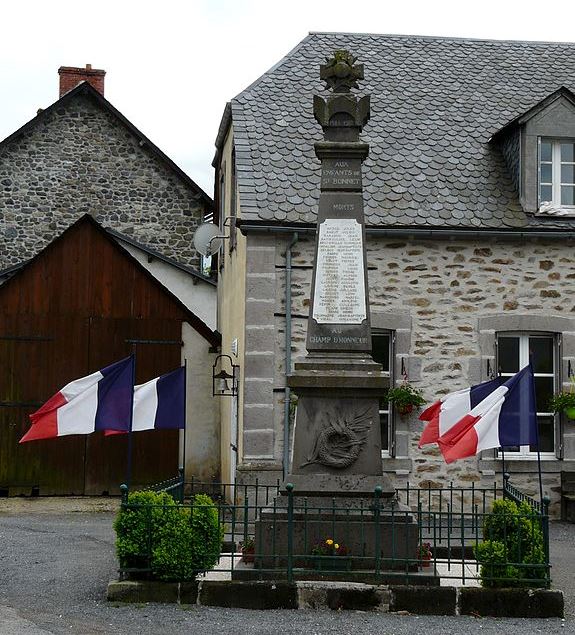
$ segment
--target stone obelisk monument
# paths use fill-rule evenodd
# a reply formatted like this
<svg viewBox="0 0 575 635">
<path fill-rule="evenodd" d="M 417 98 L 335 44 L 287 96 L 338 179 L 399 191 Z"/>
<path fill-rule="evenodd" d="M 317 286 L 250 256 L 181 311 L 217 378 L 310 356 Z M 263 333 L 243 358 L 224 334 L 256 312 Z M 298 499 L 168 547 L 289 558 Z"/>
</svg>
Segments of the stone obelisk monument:
<svg viewBox="0 0 575 635">
<path fill-rule="evenodd" d="M 260 576 L 264 570 L 285 566 L 290 542 L 297 566 L 304 567 L 297 576 L 316 578 L 318 573 L 306 572 L 306 558 L 315 543 L 323 541 L 329 536 L 344 543 L 351 554 L 362 557 L 353 564 L 356 569 L 373 570 L 379 558 L 381 568 L 405 567 L 401 558 L 415 558 L 418 534 L 413 515 L 394 497 L 394 490 L 382 469 L 379 411 L 379 401 L 387 385 L 387 379 L 372 358 L 362 185 L 362 162 L 368 156 L 369 146 L 360 140 L 360 133 L 369 118 L 369 96 L 358 98 L 350 92 L 363 77 L 363 68 L 347 51 L 337 51 L 321 68 L 321 77 L 332 92 L 325 98 L 314 96 L 314 114 L 324 131 L 324 139 L 315 143 L 315 151 L 322 164 L 314 266 L 305 358 L 296 363 L 289 384 L 298 397 L 292 465 L 284 486 L 291 482 L 275 500 L 273 507 L 262 509 L 255 523 L 256 553 L 255 568 Z M 292 496 L 293 512 L 289 519 L 288 500 Z M 346 578 L 355 574 L 339 574 L 336 579 Z"/>
<path fill-rule="evenodd" d="M 287 481 L 294 484 L 294 493 L 307 496 L 371 497 L 376 486 L 382 486 L 384 497 L 393 496 L 393 490 L 382 470 L 379 412 L 379 400 L 388 383 L 379 366 L 371 358 L 371 340 L 362 185 L 362 163 L 368 155 L 369 145 L 360 140 L 360 134 L 370 115 L 370 96 L 356 97 L 351 91 L 363 77 L 363 68 L 348 51 L 336 51 L 320 69 L 320 76 L 331 92 L 328 97 L 314 96 L 314 116 L 323 129 L 324 139 L 315 143 L 315 151 L 322 164 L 314 265 L 305 359 L 296 363 L 288 384 L 298 396 L 298 402 L 292 465 Z"/>
</svg>

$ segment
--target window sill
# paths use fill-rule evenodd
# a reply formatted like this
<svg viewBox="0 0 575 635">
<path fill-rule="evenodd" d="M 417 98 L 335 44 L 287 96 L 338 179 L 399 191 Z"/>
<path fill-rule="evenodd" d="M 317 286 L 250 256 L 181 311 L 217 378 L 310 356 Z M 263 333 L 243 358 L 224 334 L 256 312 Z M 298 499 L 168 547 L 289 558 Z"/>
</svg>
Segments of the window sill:
<svg viewBox="0 0 575 635">
<path fill-rule="evenodd" d="M 384 473 L 407 474 L 411 473 L 412 467 L 412 460 L 409 458 L 398 458 L 390 457 L 389 455 L 382 452 L 382 467 Z"/>
<path fill-rule="evenodd" d="M 575 207 L 568 207 L 549 203 L 541 206 L 535 214 L 537 216 L 552 216 L 571 217 L 575 216 Z"/>
<path fill-rule="evenodd" d="M 511 475 L 519 473 L 538 473 L 538 463 L 535 456 L 535 460 L 525 458 L 508 460 L 506 456 L 506 469 Z M 542 473 L 558 473 L 565 470 L 565 461 L 555 458 L 541 458 L 541 469 Z M 489 471 L 497 474 L 501 474 L 502 463 L 502 459 L 479 459 L 478 466 L 482 472 Z"/>
</svg>

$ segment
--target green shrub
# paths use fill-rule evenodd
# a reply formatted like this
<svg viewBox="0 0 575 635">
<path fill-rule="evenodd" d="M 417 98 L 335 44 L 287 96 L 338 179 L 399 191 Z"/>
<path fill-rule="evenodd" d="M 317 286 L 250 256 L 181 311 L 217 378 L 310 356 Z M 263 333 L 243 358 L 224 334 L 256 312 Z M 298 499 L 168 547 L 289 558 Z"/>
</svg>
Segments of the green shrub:
<svg viewBox="0 0 575 635">
<path fill-rule="evenodd" d="M 515 502 L 508 499 L 494 501 L 493 510 L 485 519 L 483 530 L 484 541 L 475 547 L 475 556 L 480 565 L 480 576 L 482 585 L 486 587 L 525 586 L 533 586 L 535 580 L 545 579 L 546 575 L 545 567 L 530 567 L 525 565 L 545 563 L 545 557 L 541 519 L 527 502 L 522 502 L 518 507 Z"/>
<path fill-rule="evenodd" d="M 490 587 L 511 586 L 513 582 L 505 583 L 510 580 L 513 581 L 520 577 L 519 570 L 508 563 L 509 559 L 508 549 L 504 543 L 496 540 L 488 540 L 478 544 L 475 548 L 475 555 L 477 560 L 481 563 L 480 572 L 481 584 L 485 587 Z"/>
<path fill-rule="evenodd" d="M 223 527 L 219 523 L 218 512 L 212 500 L 206 495 L 195 495 L 191 508 L 177 503 L 166 493 L 136 492 L 128 496 L 128 505 L 121 508 L 114 525 L 117 534 L 116 547 L 118 557 L 122 568 L 146 569 L 151 573 L 152 577 L 164 580 L 191 580 L 198 573 L 212 568 L 218 562 L 223 534 Z"/>
<path fill-rule="evenodd" d="M 219 558 L 223 536 L 223 526 L 219 524 L 218 511 L 212 500 L 207 495 L 199 494 L 193 498 L 192 508 L 181 508 L 179 516 L 163 526 L 160 531 L 161 539 L 153 551 L 153 563 L 152 567 L 154 576 L 164 580 L 189 580 L 194 578 L 196 574 L 213 568 Z"/>
<path fill-rule="evenodd" d="M 176 510 L 176 504 L 173 498 L 165 492 L 159 493 L 151 491 L 137 491 L 129 494 L 126 507 L 123 505 L 118 513 L 114 523 L 114 528 L 116 532 L 116 552 L 122 568 L 145 569 L 151 567 L 152 552 L 159 540 L 159 535 L 158 531 L 166 521 L 167 514 Z"/>
</svg>

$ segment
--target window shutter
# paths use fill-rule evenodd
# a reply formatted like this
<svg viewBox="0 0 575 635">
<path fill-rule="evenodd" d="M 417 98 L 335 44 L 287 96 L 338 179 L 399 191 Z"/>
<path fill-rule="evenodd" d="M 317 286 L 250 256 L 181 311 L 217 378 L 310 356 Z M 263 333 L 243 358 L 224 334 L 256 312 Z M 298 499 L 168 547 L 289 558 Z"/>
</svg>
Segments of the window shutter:
<svg viewBox="0 0 575 635">
<path fill-rule="evenodd" d="M 564 454 L 564 444 L 563 440 L 564 422 L 565 414 L 555 414 L 555 454 L 557 459 L 562 459 Z M 562 336 L 560 333 L 557 338 L 557 353 L 556 357 L 557 361 L 556 375 L 559 389 L 562 387 L 563 377 L 562 378 L 563 356 Z"/>
<path fill-rule="evenodd" d="M 396 457 L 396 437 L 395 408 L 391 407 L 389 409 L 388 421 L 389 431 L 389 451 L 390 457 Z M 390 340 L 390 352 L 389 375 L 389 385 L 390 387 L 394 385 L 395 366 L 396 332 L 392 330 Z"/>
</svg>

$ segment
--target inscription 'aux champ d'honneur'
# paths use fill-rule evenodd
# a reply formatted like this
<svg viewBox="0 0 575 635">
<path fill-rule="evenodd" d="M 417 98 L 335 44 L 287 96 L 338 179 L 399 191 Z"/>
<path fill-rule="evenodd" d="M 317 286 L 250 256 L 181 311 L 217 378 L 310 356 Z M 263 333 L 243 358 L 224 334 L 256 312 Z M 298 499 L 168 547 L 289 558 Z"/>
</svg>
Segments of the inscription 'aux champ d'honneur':
<svg viewBox="0 0 575 635">
<path fill-rule="evenodd" d="M 312 317 L 320 324 L 361 324 L 366 318 L 366 306 L 364 276 L 362 228 L 356 219 L 326 219 L 319 227 L 315 292 Z"/>
</svg>

